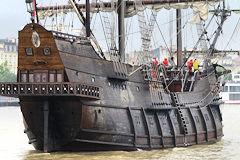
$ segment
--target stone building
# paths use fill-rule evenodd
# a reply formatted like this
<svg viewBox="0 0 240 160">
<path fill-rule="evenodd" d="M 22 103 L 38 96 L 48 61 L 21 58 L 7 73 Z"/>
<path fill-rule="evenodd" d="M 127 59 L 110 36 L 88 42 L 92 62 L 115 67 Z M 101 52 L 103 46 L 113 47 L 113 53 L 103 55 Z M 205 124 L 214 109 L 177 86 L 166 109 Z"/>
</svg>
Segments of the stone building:
<svg viewBox="0 0 240 160">
<path fill-rule="evenodd" d="M 15 38 L 11 38 L 13 39 L 0 39 L 0 64 L 7 62 L 7 64 L 9 68 L 12 73 L 17 74 L 17 70 L 18 56 L 18 47 L 17 42 Z"/>
</svg>

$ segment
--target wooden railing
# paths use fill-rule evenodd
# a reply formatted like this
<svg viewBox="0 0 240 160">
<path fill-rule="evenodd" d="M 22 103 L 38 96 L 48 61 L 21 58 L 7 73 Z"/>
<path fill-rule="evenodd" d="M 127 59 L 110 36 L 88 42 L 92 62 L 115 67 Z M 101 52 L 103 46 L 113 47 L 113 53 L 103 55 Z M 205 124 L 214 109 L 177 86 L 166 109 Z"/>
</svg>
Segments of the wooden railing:
<svg viewBox="0 0 240 160">
<path fill-rule="evenodd" d="M 68 34 L 60 32 L 55 31 L 51 31 L 53 35 L 56 39 L 60 39 L 67 40 L 71 42 L 77 42 L 75 41 L 82 42 L 86 42 L 90 43 L 90 42 L 86 37 L 82 37 Z"/>
<path fill-rule="evenodd" d="M 30 96 L 77 96 L 89 98 L 100 99 L 101 95 L 101 92 L 102 88 L 100 87 L 89 85 L 78 83 L 64 82 L 62 83 L 0 83 L 0 95 L 5 96 L 15 97 Z"/>
</svg>

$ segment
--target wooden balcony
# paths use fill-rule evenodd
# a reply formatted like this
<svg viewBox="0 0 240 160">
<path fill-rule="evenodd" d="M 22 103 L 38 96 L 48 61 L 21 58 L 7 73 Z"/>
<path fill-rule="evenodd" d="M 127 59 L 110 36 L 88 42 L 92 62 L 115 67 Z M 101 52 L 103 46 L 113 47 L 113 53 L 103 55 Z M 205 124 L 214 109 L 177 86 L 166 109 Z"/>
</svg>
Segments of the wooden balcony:
<svg viewBox="0 0 240 160">
<path fill-rule="evenodd" d="M 78 96 L 87 98 L 100 99 L 102 90 L 102 88 L 100 87 L 89 85 L 79 83 L 63 82 L 61 83 L 0 83 L 0 95 L 5 96 L 14 97 L 35 96 Z"/>
</svg>

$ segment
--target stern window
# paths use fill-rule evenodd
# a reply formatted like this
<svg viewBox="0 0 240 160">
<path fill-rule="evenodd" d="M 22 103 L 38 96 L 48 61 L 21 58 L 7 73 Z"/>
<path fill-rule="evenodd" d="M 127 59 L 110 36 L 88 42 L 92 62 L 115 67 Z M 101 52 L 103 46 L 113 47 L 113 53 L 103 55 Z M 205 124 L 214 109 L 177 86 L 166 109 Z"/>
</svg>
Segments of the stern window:
<svg viewBox="0 0 240 160">
<path fill-rule="evenodd" d="M 93 84 L 95 81 L 95 77 L 92 77 L 91 80 Z"/>
<path fill-rule="evenodd" d="M 23 73 L 21 75 L 21 82 L 27 82 L 27 74 Z"/>
<path fill-rule="evenodd" d="M 58 73 L 57 76 L 57 82 L 62 82 L 64 80 L 62 78 L 62 74 L 60 73 Z"/>
<path fill-rule="evenodd" d="M 50 73 L 49 78 L 50 83 L 51 82 L 55 82 L 55 74 L 54 73 Z"/>
<path fill-rule="evenodd" d="M 44 53 L 44 55 L 48 56 L 51 55 L 51 51 L 49 47 L 47 47 L 43 49 Z"/>
<path fill-rule="evenodd" d="M 32 82 L 30 83 L 34 82 L 34 78 L 33 73 L 30 73 L 29 76 L 29 82 Z"/>
<path fill-rule="evenodd" d="M 137 92 L 141 91 L 140 90 L 139 86 L 137 86 L 136 89 Z"/>
<path fill-rule="evenodd" d="M 42 82 L 47 82 L 47 73 L 42 73 Z"/>
<path fill-rule="evenodd" d="M 31 48 L 26 48 L 25 51 L 27 56 L 33 56 L 33 49 Z"/>
<path fill-rule="evenodd" d="M 55 70 L 51 71 L 50 70 L 49 77 L 49 82 L 56 82 L 57 76 L 57 71 Z"/>
<path fill-rule="evenodd" d="M 41 73 L 35 73 L 35 82 L 41 82 Z"/>
</svg>

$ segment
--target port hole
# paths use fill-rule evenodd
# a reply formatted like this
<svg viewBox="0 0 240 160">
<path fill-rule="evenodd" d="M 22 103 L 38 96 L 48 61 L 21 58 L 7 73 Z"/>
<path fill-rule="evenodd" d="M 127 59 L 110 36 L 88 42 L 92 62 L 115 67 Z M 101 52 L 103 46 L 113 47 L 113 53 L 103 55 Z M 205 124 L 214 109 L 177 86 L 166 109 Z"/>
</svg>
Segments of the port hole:
<svg viewBox="0 0 240 160">
<path fill-rule="evenodd" d="M 94 84 L 95 81 L 95 77 L 92 77 L 91 80 Z"/>
</svg>

